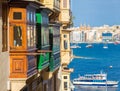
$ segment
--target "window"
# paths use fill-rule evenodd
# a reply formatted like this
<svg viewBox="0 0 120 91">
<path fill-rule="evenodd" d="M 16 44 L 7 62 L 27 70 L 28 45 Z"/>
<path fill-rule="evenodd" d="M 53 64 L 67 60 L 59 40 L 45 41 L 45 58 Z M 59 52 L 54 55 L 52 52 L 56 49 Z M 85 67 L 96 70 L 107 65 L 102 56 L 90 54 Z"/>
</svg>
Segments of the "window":
<svg viewBox="0 0 120 91">
<path fill-rule="evenodd" d="M 27 13 L 27 19 L 28 23 L 27 28 L 27 44 L 29 48 L 31 47 L 35 47 L 36 45 L 36 22 L 34 21 L 36 21 L 35 17 L 35 13 L 34 10 L 28 10 Z"/>
<path fill-rule="evenodd" d="M 67 38 L 67 35 L 64 35 L 64 38 Z"/>
<path fill-rule="evenodd" d="M 64 40 L 64 49 L 68 49 L 67 40 Z"/>
<path fill-rule="evenodd" d="M 13 15 L 13 19 L 19 19 L 17 20 L 22 19 L 22 13 L 20 12 L 14 12 Z"/>
<path fill-rule="evenodd" d="M 27 41 L 28 47 L 32 47 L 36 46 L 36 27 L 33 25 L 28 25 L 27 28 Z"/>
<path fill-rule="evenodd" d="M 18 46 L 16 47 L 21 46 L 22 46 L 22 27 L 20 26 L 14 26 L 13 29 L 14 36 L 13 34 L 14 38 L 14 46 Z"/>
<path fill-rule="evenodd" d="M 42 36 L 41 34 L 42 38 L 42 46 L 49 45 L 49 33 L 48 26 L 44 26 L 44 24 L 41 29 L 42 34 L 41 32 Z"/>
<path fill-rule="evenodd" d="M 51 29 L 53 30 L 53 51 L 56 52 L 60 51 L 60 36 L 59 27 L 55 26 L 54 25 Z"/>
<path fill-rule="evenodd" d="M 68 86 L 67 87 L 67 82 L 64 82 L 64 90 L 67 90 Z"/>
<path fill-rule="evenodd" d="M 67 0 L 63 0 L 63 8 L 67 8 Z"/>
<path fill-rule="evenodd" d="M 67 79 L 67 76 L 64 76 L 64 79 Z"/>
</svg>

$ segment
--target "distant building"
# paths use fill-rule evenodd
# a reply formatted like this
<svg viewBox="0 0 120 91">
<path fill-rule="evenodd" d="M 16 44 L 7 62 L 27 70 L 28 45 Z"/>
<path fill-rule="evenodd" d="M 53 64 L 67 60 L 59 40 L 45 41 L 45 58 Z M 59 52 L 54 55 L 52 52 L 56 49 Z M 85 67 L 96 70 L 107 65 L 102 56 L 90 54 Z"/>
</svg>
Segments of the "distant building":
<svg viewBox="0 0 120 91">
<path fill-rule="evenodd" d="M 112 42 L 116 40 L 120 40 L 119 36 L 120 34 L 120 26 L 118 25 L 111 26 L 107 25 L 102 25 L 104 26 L 97 27 L 83 26 L 78 27 L 80 28 L 76 27 L 72 28 L 71 27 L 72 31 L 70 38 L 71 36 L 71 42 L 77 43 L 84 42 L 106 42 L 104 41 Z"/>
<path fill-rule="evenodd" d="M 111 42 L 112 40 L 112 33 L 102 33 L 102 42 Z"/>
</svg>

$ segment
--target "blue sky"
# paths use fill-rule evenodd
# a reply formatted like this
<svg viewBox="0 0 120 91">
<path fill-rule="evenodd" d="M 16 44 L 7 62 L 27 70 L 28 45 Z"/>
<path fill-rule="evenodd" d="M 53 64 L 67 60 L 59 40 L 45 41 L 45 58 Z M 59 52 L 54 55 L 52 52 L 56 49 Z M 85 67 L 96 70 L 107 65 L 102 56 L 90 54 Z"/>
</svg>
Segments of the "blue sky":
<svg viewBox="0 0 120 91">
<path fill-rule="evenodd" d="M 111 26 L 114 25 L 120 25 L 120 0 L 71 0 L 71 5 L 73 16 L 76 18 L 72 21 L 74 21 L 74 26 L 80 26 L 81 24 L 84 25 L 82 24 L 93 26 L 99 26 L 106 25 L 106 24 Z"/>
</svg>

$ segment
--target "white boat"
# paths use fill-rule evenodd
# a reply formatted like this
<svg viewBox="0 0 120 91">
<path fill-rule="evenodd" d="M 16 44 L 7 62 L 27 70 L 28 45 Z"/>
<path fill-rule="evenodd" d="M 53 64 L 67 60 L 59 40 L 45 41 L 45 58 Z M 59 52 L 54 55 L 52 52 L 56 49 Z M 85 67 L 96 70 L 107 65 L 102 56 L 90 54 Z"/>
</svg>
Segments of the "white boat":
<svg viewBox="0 0 120 91">
<path fill-rule="evenodd" d="M 103 47 L 105 49 L 109 48 L 108 47 L 107 43 L 105 43 Z"/>
<path fill-rule="evenodd" d="M 107 49 L 109 47 L 107 46 L 103 46 L 104 49 Z"/>
<path fill-rule="evenodd" d="M 79 46 L 79 45 L 75 43 L 75 44 L 70 47 L 73 48 L 81 48 L 81 46 Z"/>
<path fill-rule="evenodd" d="M 70 87 L 71 91 L 74 91 L 75 87 L 70 80 Z"/>
<path fill-rule="evenodd" d="M 86 44 L 86 48 L 92 48 L 93 47 L 92 44 L 88 44 L 87 46 Z"/>
<path fill-rule="evenodd" d="M 120 41 L 115 41 L 114 43 L 115 45 L 120 44 Z"/>
<path fill-rule="evenodd" d="M 108 81 L 107 78 L 107 74 L 101 72 L 100 74 L 87 74 L 83 76 L 79 76 L 79 78 L 75 78 L 73 81 L 73 85 L 78 85 L 82 87 L 118 87 L 118 81 Z"/>
</svg>

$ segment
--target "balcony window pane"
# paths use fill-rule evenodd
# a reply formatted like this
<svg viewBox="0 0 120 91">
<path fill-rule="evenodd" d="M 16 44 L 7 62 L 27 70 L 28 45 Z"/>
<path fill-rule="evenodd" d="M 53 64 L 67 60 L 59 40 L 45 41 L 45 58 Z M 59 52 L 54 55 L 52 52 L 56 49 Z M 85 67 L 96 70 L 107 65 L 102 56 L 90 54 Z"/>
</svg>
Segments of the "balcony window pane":
<svg viewBox="0 0 120 91">
<path fill-rule="evenodd" d="M 28 47 L 32 47 L 36 46 L 36 29 L 35 25 L 28 25 L 27 30 L 27 39 Z"/>
<path fill-rule="evenodd" d="M 18 19 L 18 20 L 22 19 L 22 13 L 20 12 L 14 12 L 13 15 L 13 19 Z"/>
<path fill-rule="evenodd" d="M 18 46 L 16 47 L 22 46 L 22 27 L 20 26 L 14 26 L 13 30 L 14 34 L 14 46 Z"/>
<path fill-rule="evenodd" d="M 31 28 L 30 35 L 31 47 L 34 45 L 33 39 L 34 41 L 34 33 L 32 25 Z"/>
<path fill-rule="evenodd" d="M 30 26 L 28 26 L 27 29 L 27 37 L 28 47 L 30 47 Z"/>
<path fill-rule="evenodd" d="M 36 46 L 36 26 L 34 26 L 34 46 Z"/>
</svg>

